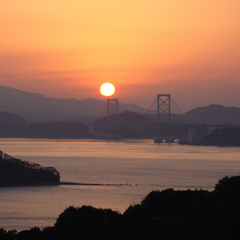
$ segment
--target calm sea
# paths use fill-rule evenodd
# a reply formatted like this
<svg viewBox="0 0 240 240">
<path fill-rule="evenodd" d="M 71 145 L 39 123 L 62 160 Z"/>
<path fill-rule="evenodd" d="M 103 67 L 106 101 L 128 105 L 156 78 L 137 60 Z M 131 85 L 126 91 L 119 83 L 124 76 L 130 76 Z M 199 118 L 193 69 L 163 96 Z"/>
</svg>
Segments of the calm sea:
<svg viewBox="0 0 240 240">
<path fill-rule="evenodd" d="M 83 205 L 90 205 L 100 208 L 109 208 L 123 213 L 131 204 L 139 203 L 152 190 L 161 190 L 169 188 L 180 189 L 201 189 L 212 190 L 219 179 L 227 176 L 240 175 L 240 147 L 211 147 L 170 144 L 154 144 L 152 140 L 124 140 L 118 141 L 82 140 L 15 139 L 0 139 L 0 150 L 14 157 L 31 162 L 38 163 L 44 166 L 53 166 L 61 173 L 61 181 L 83 183 L 82 185 L 41 186 L 35 187 L 0 187 L 0 228 L 22 230 L 36 226 L 41 227 L 52 226 L 60 214 L 69 206 L 81 207 Z"/>
</svg>

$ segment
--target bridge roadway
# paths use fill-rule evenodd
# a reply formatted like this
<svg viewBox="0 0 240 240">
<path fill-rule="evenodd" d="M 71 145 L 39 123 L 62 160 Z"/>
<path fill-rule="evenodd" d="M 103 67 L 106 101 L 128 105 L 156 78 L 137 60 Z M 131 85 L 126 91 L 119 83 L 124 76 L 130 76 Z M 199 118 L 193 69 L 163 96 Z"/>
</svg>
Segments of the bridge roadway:
<svg viewBox="0 0 240 240">
<path fill-rule="evenodd" d="M 97 129 L 111 127 L 109 128 L 120 127 L 129 127 L 140 128 L 138 127 L 147 128 L 156 128 L 157 130 L 158 124 L 157 122 L 143 121 L 120 121 L 118 122 L 109 122 L 109 124 L 108 126 L 108 122 L 102 122 L 98 123 L 94 122 L 92 123 L 94 127 L 95 128 Z M 181 129 L 183 128 L 183 124 L 175 123 L 160 123 L 159 126 L 160 128 L 164 128 L 177 129 Z"/>
</svg>

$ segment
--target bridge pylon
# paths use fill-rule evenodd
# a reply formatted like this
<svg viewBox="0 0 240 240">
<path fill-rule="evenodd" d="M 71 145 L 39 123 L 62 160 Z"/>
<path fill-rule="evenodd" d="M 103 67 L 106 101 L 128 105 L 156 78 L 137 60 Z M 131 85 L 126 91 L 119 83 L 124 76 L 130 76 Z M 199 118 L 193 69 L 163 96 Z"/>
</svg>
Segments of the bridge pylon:
<svg viewBox="0 0 240 240">
<path fill-rule="evenodd" d="M 119 135 L 119 115 L 118 117 L 119 110 L 118 103 L 118 99 L 107 99 L 107 133 L 106 138 L 113 139 L 121 138 L 121 135 Z"/>
<path fill-rule="evenodd" d="M 156 143 L 160 143 L 164 141 L 167 142 L 174 142 L 174 138 L 171 137 L 170 129 L 171 117 L 171 99 L 170 94 L 157 94 L 157 136 L 154 141 Z M 163 116 L 163 115 L 167 116 L 166 122 L 168 126 L 167 129 L 168 134 L 164 136 L 161 136 L 160 131 L 160 124 L 161 116 Z"/>
<path fill-rule="evenodd" d="M 160 115 L 165 115 L 163 114 L 167 115 L 168 119 L 168 123 L 170 123 L 171 119 L 171 107 L 170 102 L 171 104 L 170 98 L 171 100 L 170 94 L 158 94 L 157 97 L 157 105 L 158 121 L 159 124 L 160 120 Z"/>
</svg>

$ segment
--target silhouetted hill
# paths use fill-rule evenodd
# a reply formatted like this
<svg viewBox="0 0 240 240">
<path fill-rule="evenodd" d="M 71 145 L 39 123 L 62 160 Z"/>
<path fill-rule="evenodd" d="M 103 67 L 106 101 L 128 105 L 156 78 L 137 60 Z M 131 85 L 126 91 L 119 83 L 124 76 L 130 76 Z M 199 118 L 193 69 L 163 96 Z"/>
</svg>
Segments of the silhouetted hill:
<svg viewBox="0 0 240 240">
<path fill-rule="evenodd" d="M 0 112 L 0 123 L 4 123 L 17 124 L 22 124 L 26 123 L 26 120 L 25 120 L 19 116 L 18 115 L 6 112 Z"/>
<path fill-rule="evenodd" d="M 123 111 L 123 112 L 118 114 L 118 121 L 120 122 L 124 121 L 133 122 L 145 121 L 149 121 L 148 118 L 147 118 L 144 116 L 134 112 L 131 112 L 127 110 L 128 111 Z M 109 120 L 110 122 L 114 122 L 117 121 L 117 116 L 116 114 L 114 115 L 110 115 Z M 105 122 L 107 122 L 107 116 L 104 117 L 97 120 L 96 119 L 96 123 Z"/>
<path fill-rule="evenodd" d="M 0 151 L 0 186 L 6 186 L 27 185 L 31 185 L 54 184 L 60 184 L 60 175 L 58 171 L 53 167 L 43 167 L 38 164 L 32 163 L 18 159 L 12 157 Z"/>
<path fill-rule="evenodd" d="M 240 125 L 240 108 L 234 107 L 225 107 L 221 105 L 212 104 L 212 105 L 202 107 L 198 107 L 191 110 L 187 112 L 182 115 L 176 114 L 171 114 L 171 122 L 174 123 L 196 124 L 202 124 L 223 125 Z M 148 118 L 152 121 L 157 121 L 157 115 L 149 114 L 148 113 Z M 161 115 L 160 117 L 160 121 L 163 122 L 167 122 L 168 120 L 167 115 Z"/>
<path fill-rule="evenodd" d="M 225 107 L 221 105 L 219 105 L 214 104 L 204 107 L 199 107 L 189 111 L 181 116 L 183 121 L 185 120 L 189 123 L 199 123 L 210 124 L 219 125 L 223 124 L 234 125 L 240 125 L 240 108 L 232 107 Z"/>
<path fill-rule="evenodd" d="M 99 100 L 91 98 L 86 99 L 82 100 L 72 99 L 74 98 L 69 99 L 49 98 L 36 93 L 32 93 L 11 88 L 3 86 L 0 86 L 0 111 L 5 111 L 11 113 L 17 114 L 30 122 L 31 121 L 46 121 L 54 121 L 71 120 L 88 119 L 87 116 L 96 118 L 100 115 L 106 104 L 106 100 Z M 141 108 L 134 104 L 121 104 L 125 110 L 133 111 L 138 112 L 145 112 L 145 109 Z"/>
</svg>

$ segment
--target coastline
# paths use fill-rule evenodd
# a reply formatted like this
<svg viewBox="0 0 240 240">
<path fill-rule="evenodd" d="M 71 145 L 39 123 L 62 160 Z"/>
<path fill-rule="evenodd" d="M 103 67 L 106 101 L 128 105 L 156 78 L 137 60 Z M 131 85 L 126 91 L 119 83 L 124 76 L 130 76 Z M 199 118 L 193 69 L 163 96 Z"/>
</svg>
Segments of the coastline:
<svg viewBox="0 0 240 240">
<path fill-rule="evenodd" d="M 3 187 L 20 187 L 37 186 L 54 186 L 67 185 L 71 185 L 88 186 L 132 186 L 134 185 L 132 184 L 121 184 L 97 183 L 86 183 L 68 182 L 58 182 L 60 183 L 54 182 L 41 182 L 37 183 L 16 183 L 4 184 L 0 184 L 0 188 Z M 135 184 L 134 184 L 135 187 L 137 185 Z"/>
</svg>

